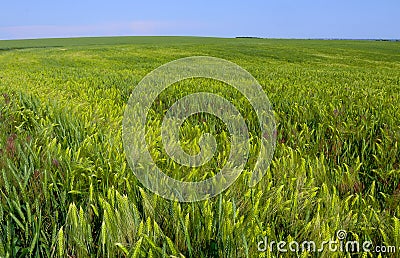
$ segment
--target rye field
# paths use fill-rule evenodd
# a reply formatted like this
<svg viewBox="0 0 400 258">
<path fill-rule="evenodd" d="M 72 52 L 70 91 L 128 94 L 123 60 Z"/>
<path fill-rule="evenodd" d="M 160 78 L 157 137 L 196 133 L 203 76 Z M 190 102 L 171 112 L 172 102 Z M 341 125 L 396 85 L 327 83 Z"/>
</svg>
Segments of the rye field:
<svg viewBox="0 0 400 258">
<path fill-rule="evenodd" d="M 112 37 L 108 38 L 84 38 L 0 41 L 0 257 L 397 257 L 400 247 L 400 42 L 331 40 L 232 39 L 184 37 Z M 170 160 L 161 142 L 159 129 L 163 115 L 174 102 L 189 94 L 206 91 L 220 95 L 235 105 L 247 122 L 251 137 L 250 155 L 243 172 L 227 190 L 208 200 L 186 203 L 167 200 L 151 192 L 138 181 L 127 162 L 122 139 L 122 123 L 125 107 L 134 88 L 149 72 L 170 61 L 189 56 L 212 56 L 228 60 L 244 68 L 257 79 L 271 102 L 276 122 L 276 147 L 272 161 L 262 180 L 253 187 L 248 187 L 249 173 L 254 166 L 260 138 L 252 107 L 231 85 L 199 78 L 177 82 L 159 95 L 148 116 L 146 139 L 149 143 L 151 155 L 169 176 L 184 181 L 200 181 L 215 175 L 226 162 L 230 146 L 226 125 L 213 115 L 201 114 L 190 117 L 180 128 L 180 136 L 186 152 L 199 153 L 199 139 L 204 132 L 214 135 L 218 143 L 217 154 L 201 169 L 188 169 Z M 370 241 L 375 246 L 394 246 L 395 251 L 385 253 L 360 251 L 300 250 L 284 253 L 274 249 L 259 250 L 259 241 L 315 241 L 317 248 L 325 241 L 338 240 L 338 231 L 346 231 L 345 241 Z"/>
</svg>

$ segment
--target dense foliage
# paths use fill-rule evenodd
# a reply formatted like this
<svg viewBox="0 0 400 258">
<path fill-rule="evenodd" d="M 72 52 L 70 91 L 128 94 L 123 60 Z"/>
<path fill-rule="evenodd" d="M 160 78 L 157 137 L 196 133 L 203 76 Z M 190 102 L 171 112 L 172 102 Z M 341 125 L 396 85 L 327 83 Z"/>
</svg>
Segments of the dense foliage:
<svg viewBox="0 0 400 258">
<path fill-rule="evenodd" d="M 400 246 L 400 55 L 398 42 L 237 39 L 195 38 L 185 37 L 129 37 L 125 38 L 91 38 L 0 42 L 0 168 L 0 256 L 13 257 L 35 256 L 40 257 L 272 257 L 280 255 L 291 257 L 294 253 L 259 252 L 256 244 L 265 237 L 277 241 L 313 241 L 317 243 L 336 238 L 337 230 L 346 230 L 348 239 L 370 240 L 376 245 Z M 146 74 L 164 63 L 185 56 L 210 55 L 234 62 L 249 71 L 262 85 L 274 108 L 277 124 L 277 145 L 273 161 L 264 179 L 252 189 L 247 186 L 248 176 L 255 159 L 250 157 L 245 171 L 230 188 L 215 198 L 195 203 L 178 203 L 165 200 L 142 187 L 127 165 L 121 138 L 121 127 L 124 108 L 132 90 Z M 196 149 L 198 139 L 203 131 L 214 133 L 222 144 L 219 148 L 220 155 L 210 161 L 207 174 L 197 174 L 200 170 L 183 171 L 167 160 L 157 139 L 161 116 L 176 99 L 191 92 L 208 90 L 222 95 L 234 103 L 250 121 L 252 108 L 230 86 L 198 79 L 185 81 L 162 94 L 154 107 L 148 127 L 149 141 L 153 140 L 152 152 L 161 166 L 172 167 L 171 176 L 192 180 L 200 180 L 214 174 L 224 162 L 224 153 L 229 149 L 225 125 L 213 116 L 192 117 L 183 125 L 181 135 L 188 151 Z M 326 250 L 321 253 L 298 252 L 299 256 L 349 257 L 354 254 L 341 252 L 331 253 Z M 364 257 L 378 255 L 373 253 L 359 253 Z M 252 153 L 256 153 L 258 144 L 254 141 Z M 253 133 L 256 141 L 258 131 L 254 128 Z"/>
</svg>

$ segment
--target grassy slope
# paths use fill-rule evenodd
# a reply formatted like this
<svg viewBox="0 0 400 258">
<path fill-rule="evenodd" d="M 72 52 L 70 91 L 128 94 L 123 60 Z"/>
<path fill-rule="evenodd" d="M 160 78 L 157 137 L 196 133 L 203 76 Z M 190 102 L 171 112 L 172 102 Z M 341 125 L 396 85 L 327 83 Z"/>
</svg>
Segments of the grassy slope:
<svg viewBox="0 0 400 258">
<path fill-rule="evenodd" d="M 271 240 L 313 240 L 318 242 L 335 237 L 336 230 L 347 229 L 351 238 L 370 239 L 376 244 L 400 245 L 398 219 L 400 215 L 398 187 L 400 154 L 398 143 L 400 135 L 400 117 L 398 110 L 400 99 L 400 57 L 399 42 L 285 40 L 196 38 L 191 37 L 120 37 L 116 38 L 94 38 L 0 41 L 0 92 L 6 93 L 2 104 L 0 145 L 2 155 L 0 165 L 3 175 L 1 186 L 1 249 L 12 254 L 30 252 L 34 255 L 75 254 L 85 257 L 89 253 L 113 256 L 136 252 L 139 256 L 181 253 L 193 257 L 210 256 L 233 257 L 258 256 L 257 243 L 264 234 Z M 235 182 L 230 190 L 209 201 L 191 204 L 181 204 L 168 202 L 141 188 L 126 165 L 120 137 L 122 113 L 130 92 L 143 76 L 160 65 L 178 58 L 192 55 L 210 55 L 233 61 L 253 74 L 263 86 L 274 107 L 278 124 L 278 146 L 268 175 L 253 189 L 247 189 L 245 175 Z"/>
</svg>

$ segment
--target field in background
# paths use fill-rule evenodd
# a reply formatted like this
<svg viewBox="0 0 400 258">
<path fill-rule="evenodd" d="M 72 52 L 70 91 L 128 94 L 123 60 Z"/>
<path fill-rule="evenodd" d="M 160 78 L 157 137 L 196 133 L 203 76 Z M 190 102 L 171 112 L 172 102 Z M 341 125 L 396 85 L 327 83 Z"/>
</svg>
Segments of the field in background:
<svg viewBox="0 0 400 258">
<path fill-rule="evenodd" d="M 371 241 L 376 245 L 400 246 L 400 42 L 196 38 L 192 37 L 116 37 L 112 38 L 91 38 L 0 41 L 0 206 L 0 256 L 21 257 L 28 255 L 40 257 L 52 256 L 91 257 L 271 257 L 282 255 L 274 251 L 258 252 L 256 244 L 266 236 L 272 241 L 314 241 L 318 244 L 336 237 L 337 230 L 347 230 L 347 240 Z M 142 188 L 127 165 L 121 139 L 122 118 L 125 105 L 133 88 L 148 73 L 166 62 L 194 55 L 214 56 L 232 61 L 249 71 L 262 85 L 274 108 L 277 125 L 277 146 L 272 164 L 263 180 L 253 188 L 247 188 L 246 172 L 226 191 L 211 200 L 188 204 L 167 201 Z M 233 103 L 238 99 L 232 89 L 188 81 L 160 97 L 160 105 L 155 105 L 154 111 L 165 112 L 172 99 L 186 94 L 198 86 L 200 90 L 209 90 L 230 98 Z M 210 119 L 210 128 L 193 120 L 184 130 L 186 137 L 197 139 L 196 129 L 224 128 L 217 120 Z M 331 253 L 326 250 L 321 253 L 301 252 L 299 256 L 351 257 L 348 253 Z M 155 146 L 153 155 L 162 155 Z M 254 160 L 250 159 L 247 166 L 250 170 Z"/>
</svg>

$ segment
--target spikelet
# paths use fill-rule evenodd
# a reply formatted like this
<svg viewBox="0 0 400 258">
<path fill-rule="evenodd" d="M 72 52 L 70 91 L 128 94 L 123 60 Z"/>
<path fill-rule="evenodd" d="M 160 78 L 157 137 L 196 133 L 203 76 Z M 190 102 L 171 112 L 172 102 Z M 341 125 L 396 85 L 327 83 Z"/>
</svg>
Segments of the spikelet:
<svg viewBox="0 0 400 258">
<path fill-rule="evenodd" d="M 64 257 L 64 234 L 63 227 L 61 227 L 58 233 L 58 254 L 60 257 Z"/>
</svg>

